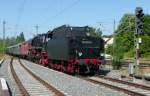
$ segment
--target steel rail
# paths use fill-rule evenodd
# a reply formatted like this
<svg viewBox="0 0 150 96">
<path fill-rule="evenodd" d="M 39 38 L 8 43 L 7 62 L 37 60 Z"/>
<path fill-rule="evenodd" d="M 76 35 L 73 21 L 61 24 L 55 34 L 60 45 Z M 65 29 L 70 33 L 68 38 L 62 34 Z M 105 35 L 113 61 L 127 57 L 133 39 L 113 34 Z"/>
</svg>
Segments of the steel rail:
<svg viewBox="0 0 150 96">
<path fill-rule="evenodd" d="M 130 95 L 131 96 L 146 96 L 146 95 L 139 93 L 131 91 L 133 90 L 129 90 L 116 86 L 115 86 L 112 84 L 105 83 L 100 81 L 94 80 L 89 78 L 79 77 L 80 78 L 84 80 L 88 81 L 92 83 L 102 85 L 115 90 L 123 92 L 126 94 Z"/>
<path fill-rule="evenodd" d="M 31 96 L 29 94 L 21 82 L 14 69 L 13 64 L 13 58 L 11 58 L 10 65 L 11 72 L 14 79 L 22 95 L 23 96 Z"/>
<path fill-rule="evenodd" d="M 37 80 L 51 91 L 55 93 L 56 96 L 65 96 L 64 93 L 61 92 L 54 87 L 52 86 L 48 83 L 42 79 L 38 76 L 36 75 L 26 67 L 24 66 L 20 60 L 19 58 L 19 61 L 22 67 L 30 74 L 32 75 L 30 76 L 32 76 Z"/>
<path fill-rule="evenodd" d="M 100 78 L 108 80 L 115 82 L 124 84 L 135 87 L 139 88 L 150 91 L 150 87 L 148 86 L 147 86 L 140 84 L 129 82 L 117 79 L 108 77 L 100 76 L 97 77 Z"/>
</svg>

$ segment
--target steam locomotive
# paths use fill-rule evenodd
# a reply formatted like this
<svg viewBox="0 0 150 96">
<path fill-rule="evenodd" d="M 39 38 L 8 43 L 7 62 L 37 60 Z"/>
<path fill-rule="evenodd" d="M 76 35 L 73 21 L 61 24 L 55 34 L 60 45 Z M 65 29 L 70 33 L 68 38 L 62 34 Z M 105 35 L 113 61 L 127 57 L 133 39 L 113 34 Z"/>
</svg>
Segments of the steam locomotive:
<svg viewBox="0 0 150 96">
<path fill-rule="evenodd" d="M 33 38 L 29 40 L 7 48 L 7 53 L 11 55 L 17 56 L 22 58 L 30 60 L 38 64 L 63 72 L 70 74 L 85 74 L 94 73 L 98 72 L 99 68 L 101 65 L 104 58 L 100 55 L 104 52 L 104 40 L 99 37 L 95 37 L 91 35 L 90 30 L 91 27 L 86 26 L 84 27 L 75 27 L 64 25 L 59 27 L 47 32 L 47 33 L 40 34 Z"/>
</svg>

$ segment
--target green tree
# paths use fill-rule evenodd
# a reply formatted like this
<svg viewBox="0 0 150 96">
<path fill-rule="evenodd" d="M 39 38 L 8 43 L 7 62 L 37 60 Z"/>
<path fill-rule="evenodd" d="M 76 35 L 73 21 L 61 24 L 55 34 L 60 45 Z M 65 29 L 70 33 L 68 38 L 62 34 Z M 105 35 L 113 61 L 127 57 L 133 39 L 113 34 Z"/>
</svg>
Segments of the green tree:
<svg viewBox="0 0 150 96">
<path fill-rule="evenodd" d="M 9 37 L 8 39 L 8 36 L 5 40 L 4 42 L 4 40 L 0 39 L 0 47 L 1 45 L 0 49 L 0 53 L 3 53 L 5 51 L 6 47 L 14 45 L 25 41 L 24 34 L 22 33 L 24 32 L 20 33 L 20 35 L 15 38 L 16 37 Z M 4 43 L 5 41 L 5 46 L 4 47 Z"/>
<path fill-rule="evenodd" d="M 99 27 L 98 29 L 91 27 L 89 31 L 91 35 L 91 36 L 96 37 L 101 37 L 102 33 L 102 32 Z"/>
<path fill-rule="evenodd" d="M 120 21 L 118 28 L 115 33 L 115 43 L 116 41 L 115 45 L 116 45 L 114 49 L 116 50 L 115 53 L 117 56 L 119 53 L 120 58 L 119 56 L 120 59 L 127 58 L 133 58 L 134 54 L 134 40 L 135 24 L 135 18 L 134 14 L 125 14 Z M 140 51 L 141 55 L 143 58 L 148 57 L 150 57 L 150 47 L 149 49 L 150 43 L 150 38 L 149 40 L 150 36 L 150 15 L 146 14 L 144 17 L 144 34 L 145 35 L 141 36 L 142 40 L 142 44 L 140 46 Z"/>
<path fill-rule="evenodd" d="M 26 41 L 25 40 L 23 32 L 22 31 L 18 37 L 17 35 L 16 42 L 19 43 Z"/>
<path fill-rule="evenodd" d="M 121 67 L 122 59 L 124 58 L 124 54 L 130 50 L 132 49 L 133 50 L 134 45 L 134 41 L 133 37 L 134 39 L 135 24 L 134 25 L 135 19 L 133 14 L 125 14 L 120 21 L 118 28 L 114 34 L 114 43 L 113 58 L 113 65 L 114 69 L 119 69 Z"/>
<path fill-rule="evenodd" d="M 99 28 L 95 30 L 97 31 L 95 32 L 98 37 L 101 37 L 102 35 L 102 30 Z"/>
<path fill-rule="evenodd" d="M 111 44 L 107 45 L 106 50 L 106 54 L 114 55 L 113 54 L 113 46 L 114 45 Z"/>
<path fill-rule="evenodd" d="M 150 58 L 150 38 L 149 34 L 144 34 L 146 35 L 142 36 L 142 42 L 140 47 L 140 51 L 141 57 L 146 58 Z"/>
</svg>

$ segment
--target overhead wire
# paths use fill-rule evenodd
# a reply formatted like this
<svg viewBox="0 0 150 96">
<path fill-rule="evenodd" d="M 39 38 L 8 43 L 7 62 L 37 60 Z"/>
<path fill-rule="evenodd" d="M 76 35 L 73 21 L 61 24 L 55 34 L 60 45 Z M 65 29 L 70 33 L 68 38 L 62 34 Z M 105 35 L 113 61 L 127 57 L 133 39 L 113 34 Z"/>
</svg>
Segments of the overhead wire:
<svg viewBox="0 0 150 96">
<path fill-rule="evenodd" d="M 106 21 L 96 22 L 100 25 L 98 26 L 101 30 L 101 31 L 105 32 L 109 33 L 107 32 L 111 33 L 110 29 L 109 31 L 110 28 L 107 28 L 106 25 L 112 25 L 113 26 L 115 24 L 114 23 L 111 19 L 111 21 Z M 117 24 L 121 21 L 115 21 L 116 24 L 115 25 L 119 25 Z M 114 28 L 112 26 L 112 29 Z"/>
<path fill-rule="evenodd" d="M 15 36 L 18 32 L 16 31 L 18 31 L 18 27 L 19 27 L 22 16 L 23 12 L 24 12 L 25 6 L 27 0 L 22 0 L 22 1 L 18 9 L 18 14 L 16 22 L 15 28 L 14 32 L 15 30 L 14 34 L 15 32 Z"/>
<path fill-rule="evenodd" d="M 60 15 L 67 11 L 73 7 L 80 2 L 80 0 L 76 0 L 76 1 L 72 3 L 72 4 L 67 7 L 66 7 L 63 9 L 52 18 L 55 18 Z"/>
<path fill-rule="evenodd" d="M 77 0 L 68 6 L 64 8 L 57 13 L 49 19 L 52 19 L 51 21 L 52 23 L 52 20 L 53 20 L 57 17 L 66 12 L 79 3 L 81 0 Z M 45 21 L 47 21 L 46 19 Z M 45 22 L 44 21 L 44 23 L 45 23 Z"/>
<path fill-rule="evenodd" d="M 16 35 L 18 32 L 18 27 L 19 27 L 22 16 L 23 12 L 25 8 L 25 5 L 27 0 L 22 0 L 22 1 L 19 8 L 18 13 L 18 14 L 15 27 L 14 32 L 15 30 L 14 34 Z M 64 8 L 57 13 L 53 16 L 49 19 L 53 19 L 51 21 L 55 19 L 57 17 L 69 10 L 80 2 L 82 0 L 76 0 L 76 1 L 72 3 L 68 6 Z M 47 21 L 47 20 L 46 19 L 46 21 Z"/>
</svg>

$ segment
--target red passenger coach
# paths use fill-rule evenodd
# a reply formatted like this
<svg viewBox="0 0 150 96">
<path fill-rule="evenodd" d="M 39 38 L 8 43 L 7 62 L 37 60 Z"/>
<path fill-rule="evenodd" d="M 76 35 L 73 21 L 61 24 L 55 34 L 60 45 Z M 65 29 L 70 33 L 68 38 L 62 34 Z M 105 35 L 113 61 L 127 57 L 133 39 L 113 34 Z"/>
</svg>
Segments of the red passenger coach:
<svg viewBox="0 0 150 96">
<path fill-rule="evenodd" d="M 20 49 L 21 47 L 21 53 L 23 58 L 26 58 L 29 54 L 29 50 L 32 48 L 31 41 L 27 41 L 22 43 Z"/>
</svg>

